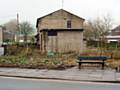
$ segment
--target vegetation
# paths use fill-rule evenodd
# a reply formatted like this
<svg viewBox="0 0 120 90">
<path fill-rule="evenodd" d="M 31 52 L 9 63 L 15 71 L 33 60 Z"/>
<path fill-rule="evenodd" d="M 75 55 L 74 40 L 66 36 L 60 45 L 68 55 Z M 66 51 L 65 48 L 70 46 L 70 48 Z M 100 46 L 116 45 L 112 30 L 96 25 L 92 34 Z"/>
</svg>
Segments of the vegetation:
<svg viewBox="0 0 120 90">
<path fill-rule="evenodd" d="M 76 64 L 76 57 L 77 55 L 73 53 L 61 54 L 63 53 L 54 53 L 52 56 L 52 54 L 50 55 L 40 54 L 39 49 L 35 48 L 34 45 L 29 44 L 29 47 L 27 48 L 23 45 L 25 44 L 21 44 L 17 45 L 11 45 L 7 46 L 7 52 L 5 56 L 0 57 L 0 66 L 9 67 L 13 67 L 28 68 L 46 69 L 64 69 L 75 66 Z M 28 49 L 27 51 L 26 53 L 26 49 Z"/>
<path fill-rule="evenodd" d="M 112 27 L 112 21 L 111 17 L 107 15 L 107 16 L 99 18 L 101 17 L 99 17 L 93 20 L 88 21 L 85 26 L 85 33 L 84 34 L 87 40 L 91 42 L 92 41 L 96 41 L 94 43 L 98 44 L 96 45 L 101 53 L 99 54 L 102 55 L 103 53 L 105 48 L 103 49 L 102 50 L 103 46 L 107 45 L 105 43 L 107 42 L 105 38 L 106 35 L 108 35 Z"/>
<path fill-rule="evenodd" d="M 101 41 L 101 38 L 103 42 L 105 36 L 109 34 L 110 30 L 111 30 L 113 25 L 112 22 L 112 18 L 108 15 L 103 17 L 98 17 L 92 20 L 88 20 L 90 21 L 86 22 L 85 27 L 85 31 L 84 36 L 89 40 L 93 40 L 97 39 L 97 40 Z"/>
<path fill-rule="evenodd" d="M 27 42 L 27 39 L 29 35 L 33 35 L 34 31 L 34 29 L 32 25 L 28 22 L 22 22 L 20 25 L 20 34 L 24 36 L 24 42 Z"/>
<path fill-rule="evenodd" d="M 102 47 L 102 48 L 104 51 L 102 54 L 102 56 L 104 56 L 108 57 L 108 60 L 106 62 L 106 66 L 109 68 L 114 68 L 115 70 L 116 67 L 120 67 L 120 47 L 118 48 L 116 48 L 112 46 L 111 47 L 107 47 L 106 49 L 106 47 Z M 100 56 L 100 52 L 101 53 L 98 49 L 99 48 L 93 47 L 88 47 L 86 51 L 87 52 L 85 52 L 82 54 L 80 55 L 85 56 Z"/>
<path fill-rule="evenodd" d="M 18 33 L 17 21 L 18 20 L 15 19 L 11 20 L 3 25 L 4 29 L 5 30 L 6 30 L 13 33 Z"/>
<path fill-rule="evenodd" d="M 50 52 L 46 54 L 42 54 L 40 53 L 38 48 L 32 44 L 30 42 L 28 45 L 27 40 L 28 36 L 34 33 L 34 29 L 30 23 L 28 22 L 22 22 L 20 25 L 20 35 L 21 33 L 24 37 L 24 39 L 25 43 L 15 43 L 11 45 L 7 45 L 6 49 L 6 55 L 0 57 L 0 66 L 9 67 L 13 67 L 28 68 L 47 69 L 67 69 L 65 68 L 76 66 L 76 59 L 79 54 L 71 51 L 66 53 L 56 53 Z M 112 26 L 111 19 L 109 16 L 101 18 L 95 18 L 97 19 L 88 22 L 85 26 L 85 32 L 84 34 L 86 39 L 88 40 L 87 45 L 88 45 L 87 50 L 80 56 L 98 56 L 103 55 L 109 57 L 108 61 L 107 62 L 107 66 L 114 68 L 120 66 L 120 48 L 119 46 L 120 44 L 110 44 L 106 43 L 105 38 L 105 37 L 109 32 Z M 14 27 L 10 30 L 15 29 L 13 30 L 19 29 L 15 26 L 17 25 L 12 22 L 5 24 L 5 28 L 12 27 Z M 6 42 L 11 42 L 8 40 L 6 40 Z M 32 41 L 34 42 L 34 37 Z M 27 46 L 26 48 L 26 44 L 27 42 Z M 14 26 L 11 26 L 12 25 Z"/>
<path fill-rule="evenodd" d="M 52 53 L 52 52 L 47 54 L 46 56 L 46 54 L 42 54 L 40 53 L 38 48 L 37 48 L 33 45 L 32 44 L 28 44 L 28 48 L 25 47 L 24 44 L 13 44 L 15 45 L 11 45 L 7 46 L 7 52 L 5 56 L 1 56 L 0 59 L 0 66 L 5 67 L 13 67 L 28 68 L 45 69 L 55 69 L 59 70 L 69 68 L 77 65 L 76 60 L 76 59 L 78 55 L 78 54 L 74 52 L 62 53 Z M 120 48 L 115 49 L 114 47 L 109 47 L 111 48 L 107 48 L 103 54 L 103 56 L 107 56 L 109 59 L 107 60 L 107 64 L 106 64 L 108 67 L 115 68 L 119 66 L 120 66 Z M 92 47 L 88 47 L 85 53 L 81 54 L 81 56 L 98 56 L 100 55 L 100 51 L 98 51 L 98 48 Z M 104 47 L 103 48 L 104 50 Z"/>
</svg>

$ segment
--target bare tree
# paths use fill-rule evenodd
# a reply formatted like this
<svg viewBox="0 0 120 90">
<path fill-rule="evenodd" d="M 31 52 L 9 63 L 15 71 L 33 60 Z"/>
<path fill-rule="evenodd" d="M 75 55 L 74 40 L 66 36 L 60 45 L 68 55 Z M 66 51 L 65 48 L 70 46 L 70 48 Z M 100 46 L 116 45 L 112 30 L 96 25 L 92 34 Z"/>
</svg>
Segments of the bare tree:
<svg viewBox="0 0 120 90">
<path fill-rule="evenodd" d="M 32 25 L 28 22 L 22 22 L 20 25 L 20 34 L 24 36 L 24 42 L 28 42 L 27 41 L 28 36 L 33 34 L 34 33 L 34 29 Z"/>
<path fill-rule="evenodd" d="M 102 42 L 107 42 L 105 40 L 105 36 L 108 35 L 110 30 L 111 30 L 112 26 L 112 18 L 108 15 L 106 16 L 105 16 L 101 18 L 100 17 L 96 18 L 93 20 L 89 20 L 85 26 L 86 32 L 85 30 L 85 35 L 87 38 L 99 41 L 101 43 L 98 43 L 98 47 L 101 47 L 102 46 Z M 102 54 L 102 49 L 101 52 Z"/>
<path fill-rule="evenodd" d="M 17 21 L 18 20 L 15 19 L 11 20 L 3 25 L 7 28 L 5 29 L 13 33 L 17 33 L 18 32 L 17 27 Z"/>
<path fill-rule="evenodd" d="M 112 18 L 111 20 L 110 16 L 105 16 L 101 18 L 96 18 L 95 20 L 91 21 L 90 21 L 87 23 L 91 26 L 92 30 L 92 34 L 93 33 L 95 38 L 98 39 L 99 39 L 109 34 L 110 29 L 111 31 L 112 25 Z"/>
<path fill-rule="evenodd" d="M 93 40 L 95 37 L 93 33 L 93 29 L 91 25 L 90 26 L 89 22 L 85 22 L 84 25 L 84 30 L 85 28 L 84 33 L 84 37 L 88 40 Z"/>
</svg>

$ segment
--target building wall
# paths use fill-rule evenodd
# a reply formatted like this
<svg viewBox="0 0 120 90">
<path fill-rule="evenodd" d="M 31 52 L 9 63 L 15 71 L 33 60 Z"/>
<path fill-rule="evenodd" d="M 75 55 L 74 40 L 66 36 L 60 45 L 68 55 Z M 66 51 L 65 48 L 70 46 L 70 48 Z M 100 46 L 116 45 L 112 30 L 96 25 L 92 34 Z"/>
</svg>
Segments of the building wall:
<svg viewBox="0 0 120 90">
<path fill-rule="evenodd" d="M 12 33 L 8 31 L 4 31 L 3 34 L 3 40 L 4 42 L 9 41 L 14 41 L 14 36 L 16 36 Z"/>
<path fill-rule="evenodd" d="M 54 13 L 48 15 L 40 19 L 39 18 L 38 24 L 37 31 L 38 29 L 39 37 L 39 42 L 38 42 L 40 45 L 40 49 L 42 52 L 49 51 L 62 52 L 66 52 L 73 51 L 82 52 L 84 47 L 83 42 L 83 33 L 82 31 L 78 32 L 74 31 L 66 31 L 58 32 L 57 36 L 47 36 L 47 32 L 46 34 L 42 32 L 40 32 L 40 30 L 45 29 L 70 29 L 68 30 L 77 29 L 83 29 L 83 25 L 84 19 L 78 17 L 72 14 L 68 13 L 63 10 L 59 10 Z M 67 21 L 71 21 L 71 28 L 68 28 L 67 25 Z"/>
<path fill-rule="evenodd" d="M 110 33 L 113 35 L 120 35 L 120 30 L 118 31 L 119 30 L 114 30 Z"/>
<path fill-rule="evenodd" d="M 64 51 L 62 52 L 67 52 L 72 51 L 81 52 L 83 47 L 83 33 L 81 32 L 73 32 L 75 31 L 71 32 L 70 31 L 68 32 L 62 32 L 58 33 L 58 51 L 60 52 Z"/>
<path fill-rule="evenodd" d="M 3 35 L 2 28 L 0 28 L 0 47 L 3 41 Z"/>
<path fill-rule="evenodd" d="M 45 29 L 67 29 L 67 21 L 70 20 L 72 24 L 71 30 L 72 29 L 82 29 L 83 28 L 83 24 L 84 20 L 79 18 L 78 17 L 63 11 L 64 10 L 59 10 L 61 11 L 58 11 L 43 18 L 39 20 L 38 29 L 38 30 Z"/>
<path fill-rule="evenodd" d="M 68 52 L 72 51 L 79 52 L 83 52 L 84 48 L 83 37 L 83 32 L 79 31 L 80 32 L 72 31 L 64 31 L 62 32 L 58 32 L 57 36 L 50 36 L 48 37 L 47 48 L 48 51 L 52 51 L 57 52 L 55 51 L 60 52 Z"/>
</svg>

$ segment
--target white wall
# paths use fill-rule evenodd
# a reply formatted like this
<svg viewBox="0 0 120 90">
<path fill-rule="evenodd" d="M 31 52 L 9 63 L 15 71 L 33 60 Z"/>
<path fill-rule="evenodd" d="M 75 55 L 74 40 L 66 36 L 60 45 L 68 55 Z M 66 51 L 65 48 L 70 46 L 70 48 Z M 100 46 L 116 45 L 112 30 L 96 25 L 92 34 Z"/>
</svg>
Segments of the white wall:
<svg viewBox="0 0 120 90">
<path fill-rule="evenodd" d="M 3 41 L 3 34 L 1 26 L 0 28 L 0 47 L 2 45 Z"/>
</svg>

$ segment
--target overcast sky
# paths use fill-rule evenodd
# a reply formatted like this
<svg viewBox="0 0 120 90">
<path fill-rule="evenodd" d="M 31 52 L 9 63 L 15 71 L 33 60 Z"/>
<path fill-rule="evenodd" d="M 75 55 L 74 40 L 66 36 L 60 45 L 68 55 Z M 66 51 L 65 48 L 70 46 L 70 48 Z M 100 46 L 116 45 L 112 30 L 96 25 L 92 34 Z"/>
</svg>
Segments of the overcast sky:
<svg viewBox="0 0 120 90">
<path fill-rule="evenodd" d="M 47 14 L 54 11 L 62 8 L 62 0 L 0 0 L 0 24 L 2 24 L 12 19 L 14 19 L 16 18 L 16 14 L 19 13 L 20 21 L 20 22 L 25 21 L 29 21 L 33 24 L 35 25 L 36 21 L 37 18 Z M 64 9 L 73 13 L 77 15 L 86 19 L 86 20 L 93 19 L 96 17 L 103 16 L 107 15 L 108 14 L 113 17 L 113 22 L 115 25 L 119 25 L 120 23 L 120 0 L 64 0 Z"/>
</svg>

